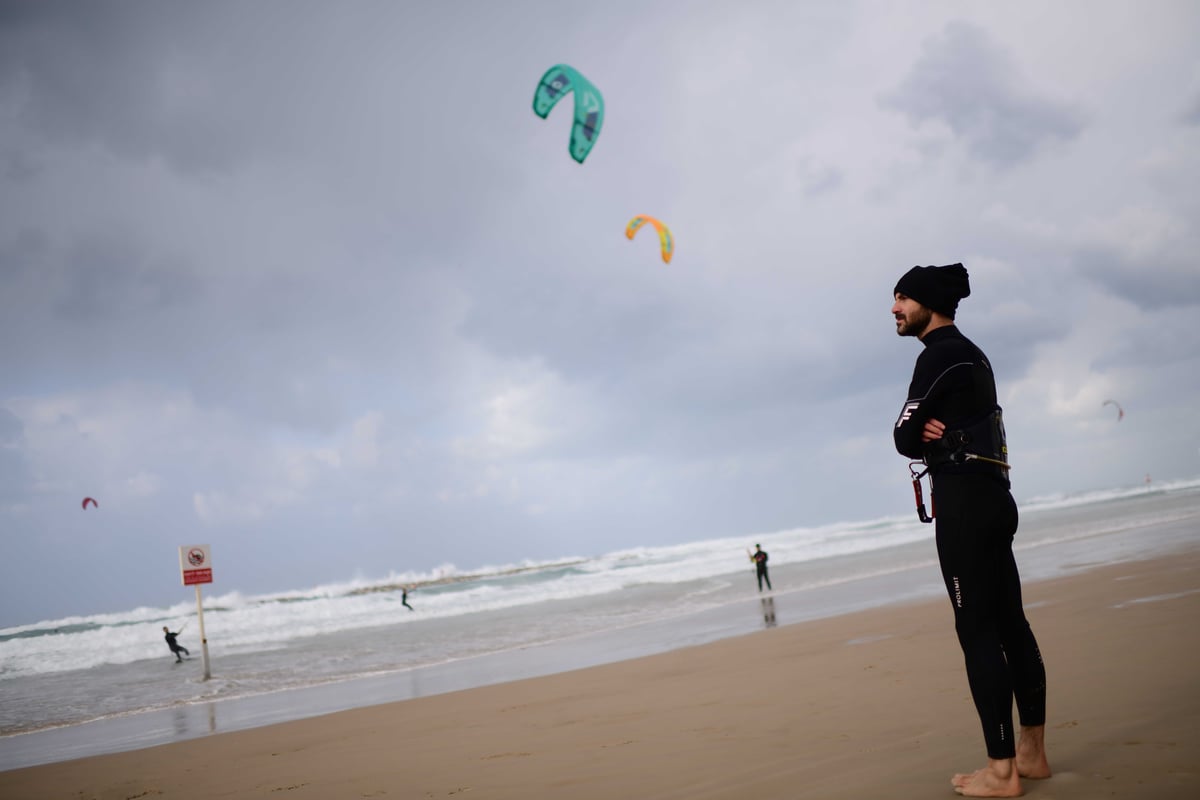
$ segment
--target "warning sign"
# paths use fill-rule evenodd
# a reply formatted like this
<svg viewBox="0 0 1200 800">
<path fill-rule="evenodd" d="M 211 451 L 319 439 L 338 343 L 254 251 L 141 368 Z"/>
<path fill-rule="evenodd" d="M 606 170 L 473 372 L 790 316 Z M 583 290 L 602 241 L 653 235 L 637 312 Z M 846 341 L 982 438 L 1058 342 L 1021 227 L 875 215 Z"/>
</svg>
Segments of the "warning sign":
<svg viewBox="0 0 1200 800">
<path fill-rule="evenodd" d="M 211 558 L 209 545 L 186 545 L 179 548 L 181 575 L 185 586 L 212 582 Z"/>
</svg>

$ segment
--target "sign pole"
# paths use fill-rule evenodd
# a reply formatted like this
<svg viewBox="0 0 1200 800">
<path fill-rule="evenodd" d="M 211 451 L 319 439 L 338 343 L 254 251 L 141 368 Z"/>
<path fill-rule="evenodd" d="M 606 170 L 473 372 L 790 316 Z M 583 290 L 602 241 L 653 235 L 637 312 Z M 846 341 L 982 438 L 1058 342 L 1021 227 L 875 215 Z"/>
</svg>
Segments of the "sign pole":
<svg viewBox="0 0 1200 800">
<path fill-rule="evenodd" d="M 203 680 L 206 681 L 211 678 L 208 644 L 205 632 L 201 591 L 201 584 L 196 582 L 195 587 L 197 610 L 199 632 L 201 640 L 203 664 Z"/>
<path fill-rule="evenodd" d="M 210 663 L 207 640 L 204 624 L 201 585 L 212 582 L 211 553 L 209 545 L 187 545 L 179 547 L 179 557 L 182 581 L 185 586 L 194 584 L 196 597 L 198 624 L 203 658 L 203 681 L 211 679 Z"/>
</svg>

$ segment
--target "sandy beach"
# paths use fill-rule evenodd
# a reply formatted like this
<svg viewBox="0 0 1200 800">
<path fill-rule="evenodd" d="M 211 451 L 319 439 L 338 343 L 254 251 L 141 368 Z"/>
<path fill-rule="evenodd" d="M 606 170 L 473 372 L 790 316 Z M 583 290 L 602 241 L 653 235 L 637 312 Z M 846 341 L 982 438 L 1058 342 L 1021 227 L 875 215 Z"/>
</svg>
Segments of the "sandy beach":
<svg viewBox="0 0 1200 800">
<path fill-rule="evenodd" d="M 581 798 L 769 798 L 954 797 L 949 775 L 981 766 L 985 755 L 946 601 L 937 601 L 862 612 L 820 621 L 783 626 L 674 652 L 544 677 L 381 705 L 145 749 L 0 772 L 0 796 L 7 798 L 290 798 Z M 1054 777 L 1025 783 L 1026 796 L 1041 798 L 1194 798 L 1200 796 L 1200 631 L 1200 548 L 1167 558 L 1113 565 L 1026 586 L 1025 603 L 1046 660 L 1049 679 L 1048 745 Z"/>
</svg>

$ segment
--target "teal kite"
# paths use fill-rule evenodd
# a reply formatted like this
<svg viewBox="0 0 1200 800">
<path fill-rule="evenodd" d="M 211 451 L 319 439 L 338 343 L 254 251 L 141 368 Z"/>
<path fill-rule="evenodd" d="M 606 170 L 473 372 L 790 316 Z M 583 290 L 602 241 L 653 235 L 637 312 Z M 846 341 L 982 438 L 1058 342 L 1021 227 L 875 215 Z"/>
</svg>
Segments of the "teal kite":
<svg viewBox="0 0 1200 800">
<path fill-rule="evenodd" d="M 575 96 L 573 125 L 569 145 L 569 152 L 576 161 L 582 164 L 594 145 L 603 123 L 604 113 L 604 100 L 594 85 L 569 65 L 560 64 L 552 67 L 543 75 L 537 87 L 533 100 L 533 111 L 544 120 L 559 100 L 569 92 L 574 91 Z"/>
</svg>

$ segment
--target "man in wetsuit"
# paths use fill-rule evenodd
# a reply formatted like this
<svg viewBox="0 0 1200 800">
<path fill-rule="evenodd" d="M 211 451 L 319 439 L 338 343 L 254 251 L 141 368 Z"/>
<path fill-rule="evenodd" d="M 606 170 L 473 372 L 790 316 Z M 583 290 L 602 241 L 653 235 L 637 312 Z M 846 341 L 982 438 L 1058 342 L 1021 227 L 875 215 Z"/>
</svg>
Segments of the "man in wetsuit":
<svg viewBox="0 0 1200 800">
<path fill-rule="evenodd" d="M 176 638 L 180 632 L 170 632 L 167 626 L 163 626 L 164 637 L 169 648 L 176 657 L 177 663 L 182 661 L 181 652 L 185 655 L 190 655 L 189 651 L 177 643 Z"/>
<path fill-rule="evenodd" d="M 954 318 L 958 302 L 970 294 L 968 273 L 961 263 L 940 267 L 913 267 L 895 285 L 892 311 L 899 336 L 917 336 L 924 346 L 915 367 L 907 399 L 893 430 L 896 448 L 902 455 L 921 460 L 929 467 L 936 525 L 935 537 L 942 574 L 954 611 L 956 632 L 964 654 L 969 687 L 982 724 L 988 759 L 987 766 L 975 772 L 955 775 L 951 781 L 959 795 L 1007 797 L 1021 794 L 1020 778 L 1046 778 L 1051 775 L 1044 748 L 1046 675 L 1039 648 L 1022 609 L 1020 578 L 1011 548 L 1019 517 L 1008 479 L 1007 450 L 992 368 L 985 355 L 955 327 Z M 1014 735 L 1011 713 L 1015 696 L 1021 728 L 1019 740 Z"/>
<path fill-rule="evenodd" d="M 761 593 L 765 580 L 768 590 L 772 590 L 767 567 L 768 556 L 767 552 L 762 550 L 761 545 L 755 544 L 756 550 L 750 557 L 755 564 L 758 589 Z"/>
</svg>

